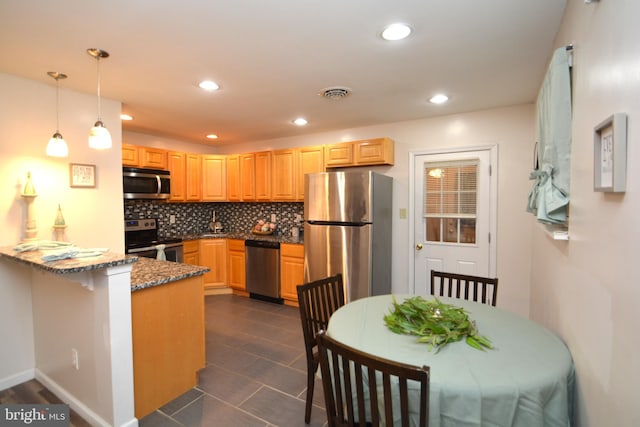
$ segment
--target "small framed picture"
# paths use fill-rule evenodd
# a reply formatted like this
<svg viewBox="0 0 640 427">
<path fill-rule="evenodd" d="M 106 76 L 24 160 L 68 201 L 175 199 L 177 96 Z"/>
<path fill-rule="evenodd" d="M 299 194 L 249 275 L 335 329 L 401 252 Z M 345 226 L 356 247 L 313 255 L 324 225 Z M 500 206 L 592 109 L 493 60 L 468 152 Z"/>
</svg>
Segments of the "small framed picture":
<svg viewBox="0 0 640 427">
<path fill-rule="evenodd" d="M 70 166 L 69 174 L 70 172 L 70 187 L 75 188 L 94 188 L 96 185 L 96 166 L 88 164 L 78 164 L 70 163 L 69 168 Z"/>
<path fill-rule="evenodd" d="M 605 120 L 594 128 L 594 191 L 607 192 L 626 192 L 626 184 L 627 118 L 625 113 L 616 113 Z"/>
</svg>

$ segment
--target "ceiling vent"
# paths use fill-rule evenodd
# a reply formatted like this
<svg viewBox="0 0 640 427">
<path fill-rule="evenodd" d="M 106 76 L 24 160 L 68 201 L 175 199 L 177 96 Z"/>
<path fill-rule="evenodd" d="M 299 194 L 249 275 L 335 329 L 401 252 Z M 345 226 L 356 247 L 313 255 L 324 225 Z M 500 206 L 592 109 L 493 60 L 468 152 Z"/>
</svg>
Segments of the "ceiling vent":
<svg viewBox="0 0 640 427">
<path fill-rule="evenodd" d="M 333 100 L 340 100 L 350 95 L 351 94 L 351 90 L 347 88 L 343 87 L 333 87 L 329 88 L 321 90 L 321 95 L 325 98 Z"/>
</svg>

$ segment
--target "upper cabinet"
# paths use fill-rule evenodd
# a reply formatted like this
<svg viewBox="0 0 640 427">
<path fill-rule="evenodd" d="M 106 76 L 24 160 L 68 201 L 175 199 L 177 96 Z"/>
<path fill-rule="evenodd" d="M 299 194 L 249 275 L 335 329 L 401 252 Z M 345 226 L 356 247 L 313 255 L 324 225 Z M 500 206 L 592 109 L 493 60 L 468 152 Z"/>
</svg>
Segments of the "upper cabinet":
<svg viewBox="0 0 640 427">
<path fill-rule="evenodd" d="M 158 169 L 166 170 L 168 167 L 168 159 L 166 150 L 149 147 L 138 146 L 127 144 L 122 144 L 122 152 L 123 166 Z"/>
<path fill-rule="evenodd" d="M 172 179 L 170 201 L 183 202 L 204 201 L 208 202 L 229 201 L 304 201 L 304 178 L 306 174 L 322 172 L 329 168 L 382 165 L 394 165 L 394 142 L 387 137 L 341 143 L 230 155 L 203 155 L 178 152 L 126 144 L 122 144 L 122 162 L 124 166 L 141 167 L 170 170 Z"/>
<path fill-rule="evenodd" d="M 186 172 L 185 175 L 186 201 L 202 201 L 202 162 L 200 154 L 185 153 Z"/>
<path fill-rule="evenodd" d="M 226 156 L 222 155 L 202 155 L 202 201 L 226 201 L 226 193 L 227 189 L 226 182 Z"/>
<path fill-rule="evenodd" d="M 324 151 L 323 146 L 313 146 L 311 147 L 303 147 L 296 150 L 297 160 L 297 169 L 295 173 L 296 189 L 296 195 L 295 199 L 298 201 L 304 201 L 304 175 L 311 173 L 325 172 Z"/>
<path fill-rule="evenodd" d="M 272 200 L 277 201 L 292 201 L 296 199 L 296 176 L 297 162 L 295 149 L 274 150 L 271 156 L 272 162 L 271 173 L 271 182 L 272 186 L 271 193 Z"/>
<path fill-rule="evenodd" d="M 241 201 L 241 190 L 240 167 L 240 155 L 228 155 L 227 158 L 227 201 Z"/>
<path fill-rule="evenodd" d="M 123 166 L 139 167 L 139 147 L 134 145 L 126 144 L 122 143 L 122 162 Z"/>
<path fill-rule="evenodd" d="M 186 201 L 186 168 L 185 153 L 181 152 L 175 152 L 171 151 L 167 153 L 168 165 L 168 169 L 171 175 L 171 186 L 170 201 Z"/>
<path fill-rule="evenodd" d="M 358 141 L 330 144 L 324 146 L 326 168 L 339 167 L 378 165 L 394 165 L 394 142 L 390 139 L 385 137 Z"/>
<path fill-rule="evenodd" d="M 261 152 L 255 153 L 255 185 L 256 201 L 267 201 L 271 200 L 271 151 Z"/>
</svg>

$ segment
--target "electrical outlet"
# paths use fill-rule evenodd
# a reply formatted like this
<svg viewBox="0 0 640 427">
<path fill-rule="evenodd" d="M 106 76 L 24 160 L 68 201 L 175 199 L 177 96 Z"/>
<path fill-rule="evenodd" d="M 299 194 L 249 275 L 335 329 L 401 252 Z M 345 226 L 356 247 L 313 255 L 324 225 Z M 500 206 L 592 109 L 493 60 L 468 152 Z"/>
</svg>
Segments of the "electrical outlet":
<svg viewBox="0 0 640 427">
<path fill-rule="evenodd" d="M 175 215 L 171 214 L 173 215 L 170 215 L 169 219 L 169 223 L 171 224 L 175 224 L 176 220 Z"/>
<path fill-rule="evenodd" d="M 276 214 L 271 214 L 271 222 L 274 223 L 276 222 Z"/>
<path fill-rule="evenodd" d="M 71 350 L 72 356 L 72 366 L 77 370 L 79 370 L 79 357 L 78 352 L 77 350 L 72 348 Z"/>
</svg>

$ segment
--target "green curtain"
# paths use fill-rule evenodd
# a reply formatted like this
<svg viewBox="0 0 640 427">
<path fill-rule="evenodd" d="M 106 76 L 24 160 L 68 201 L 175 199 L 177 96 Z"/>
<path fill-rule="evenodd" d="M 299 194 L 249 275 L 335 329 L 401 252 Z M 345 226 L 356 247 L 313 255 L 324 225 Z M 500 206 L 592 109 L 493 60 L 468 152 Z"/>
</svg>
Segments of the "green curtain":
<svg viewBox="0 0 640 427">
<path fill-rule="evenodd" d="M 572 123 L 571 100 L 571 86 L 569 54 L 564 46 L 555 51 L 537 99 L 537 138 L 535 166 L 529 177 L 535 182 L 529 196 L 527 210 L 535 215 L 540 222 L 551 224 L 567 224 L 568 215 L 570 178 L 571 131 Z"/>
</svg>

